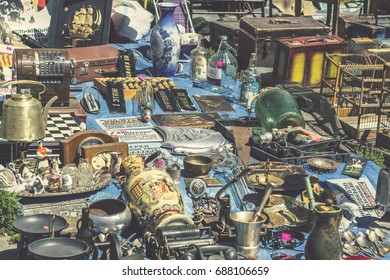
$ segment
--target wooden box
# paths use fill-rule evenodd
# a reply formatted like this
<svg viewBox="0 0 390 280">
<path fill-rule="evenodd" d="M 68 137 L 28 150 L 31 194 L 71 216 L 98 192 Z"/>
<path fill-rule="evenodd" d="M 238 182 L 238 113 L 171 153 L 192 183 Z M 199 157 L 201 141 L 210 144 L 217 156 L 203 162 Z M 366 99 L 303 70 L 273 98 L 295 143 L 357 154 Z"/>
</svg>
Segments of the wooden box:
<svg viewBox="0 0 390 280">
<path fill-rule="evenodd" d="M 325 53 L 343 53 L 343 39 L 334 35 L 332 36 L 307 36 L 289 39 L 279 39 L 277 45 L 278 45 L 274 64 L 274 75 L 281 79 L 301 83 L 309 87 L 320 87 L 325 59 Z"/>
<path fill-rule="evenodd" d="M 228 36 L 228 44 L 238 50 L 238 46 L 240 29 L 240 25 L 239 21 L 217 21 L 213 22 L 210 22 L 210 42 L 211 46 L 219 44 L 218 43 L 221 35 L 222 36 Z"/>
<path fill-rule="evenodd" d="M 373 15 L 347 15 L 339 17 L 338 32 L 337 34 L 342 37 L 351 38 L 365 37 L 372 38 L 390 38 L 390 25 L 388 21 L 385 21 L 385 18 L 376 19 Z"/>
<path fill-rule="evenodd" d="M 289 38 L 303 36 L 327 35 L 329 31 L 327 26 L 315 20 L 311 17 L 275 17 L 271 18 L 245 18 L 240 21 L 240 30 L 239 37 L 238 58 L 240 69 L 246 69 L 248 66 L 250 55 L 252 53 L 257 53 L 257 66 L 266 67 L 273 67 L 276 48 L 276 43 L 278 39 Z"/>
</svg>

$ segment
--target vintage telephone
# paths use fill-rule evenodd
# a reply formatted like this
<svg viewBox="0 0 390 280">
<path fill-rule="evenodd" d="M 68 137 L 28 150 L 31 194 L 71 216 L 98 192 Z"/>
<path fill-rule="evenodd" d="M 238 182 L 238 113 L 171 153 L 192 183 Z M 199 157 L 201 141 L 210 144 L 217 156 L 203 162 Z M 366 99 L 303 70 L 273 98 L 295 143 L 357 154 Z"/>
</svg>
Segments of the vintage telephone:
<svg viewBox="0 0 390 280">
<path fill-rule="evenodd" d="M 197 246 L 186 251 L 181 255 L 181 260 L 238 260 L 238 255 L 236 249 L 232 247 L 224 245 L 214 244 L 216 245 L 209 245 L 201 247 Z"/>
</svg>

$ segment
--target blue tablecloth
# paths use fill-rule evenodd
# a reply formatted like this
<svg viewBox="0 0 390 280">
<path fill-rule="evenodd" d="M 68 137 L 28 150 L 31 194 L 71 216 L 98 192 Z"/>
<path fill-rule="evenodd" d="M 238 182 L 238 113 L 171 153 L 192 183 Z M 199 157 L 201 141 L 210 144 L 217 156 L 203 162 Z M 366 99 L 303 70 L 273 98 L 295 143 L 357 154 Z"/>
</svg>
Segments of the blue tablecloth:
<svg viewBox="0 0 390 280">
<path fill-rule="evenodd" d="M 148 36 L 136 44 L 112 45 L 119 48 L 130 48 L 136 51 L 137 56 L 137 63 L 136 65 L 137 73 L 148 74 L 151 70 L 151 61 L 145 57 L 149 46 Z M 211 94 L 201 89 L 192 87 L 192 83 L 189 79 L 189 63 L 183 63 L 184 71 L 171 78 L 178 87 L 186 89 L 191 96 L 194 94 Z M 95 120 L 99 118 L 118 117 L 130 116 L 132 114 L 117 114 L 113 115 L 108 112 L 107 105 L 100 96 L 101 109 L 98 115 L 87 115 L 87 129 L 100 129 Z M 90 196 L 89 199 L 92 201 L 109 198 L 117 198 L 121 196 L 121 188 L 114 179 L 106 188 Z M 229 188 L 228 192 L 231 196 L 232 206 L 232 213 L 243 210 L 244 206 L 250 208 L 251 206 L 242 202 L 242 197 L 239 197 L 238 193 L 235 188 Z M 363 177 L 367 177 L 375 188 L 376 187 L 378 174 L 380 168 L 374 163 L 369 161 L 364 171 Z M 341 163 L 335 173 L 327 174 L 317 174 L 320 180 L 320 186 L 326 187 L 325 181 L 329 179 L 349 178 L 341 174 L 345 163 Z M 185 178 L 181 178 L 181 183 L 178 185 L 181 192 L 187 215 L 192 217 L 192 201 L 186 193 L 184 179 Z M 231 117 L 241 117 L 247 115 L 245 108 L 233 103 L 234 113 L 221 112 L 221 114 Z M 299 259 L 304 257 L 304 244 L 294 250 L 284 250 Z M 259 252 L 258 259 L 270 259 L 270 250 L 262 248 Z M 224 184 L 229 179 L 222 174 L 215 174 Z M 126 100 L 127 112 L 133 112 L 132 103 Z M 213 189 L 209 188 L 208 191 L 210 196 L 214 196 L 218 189 Z M 92 82 L 79 85 L 76 87 L 86 87 L 92 84 Z M 153 113 L 163 113 L 158 106 Z M 83 92 L 79 92 L 76 97 L 81 99 Z M 310 175 L 314 173 L 309 170 L 306 172 Z M 193 103 L 197 106 L 197 103 L 193 99 Z M 198 111 L 200 112 L 199 106 Z"/>
</svg>

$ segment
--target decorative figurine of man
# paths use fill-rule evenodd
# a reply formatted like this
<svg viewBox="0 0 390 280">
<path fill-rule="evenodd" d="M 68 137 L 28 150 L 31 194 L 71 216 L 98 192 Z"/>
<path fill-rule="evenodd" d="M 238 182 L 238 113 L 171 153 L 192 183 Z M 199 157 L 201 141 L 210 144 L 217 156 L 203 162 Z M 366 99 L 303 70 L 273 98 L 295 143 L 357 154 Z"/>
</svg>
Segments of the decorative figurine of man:
<svg viewBox="0 0 390 280">
<path fill-rule="evenodd" d="M 38 147 L 36 151 L 36 153 L 38 160 L 38 170 L 41 170 L 41 168 L 45 168 L 44 169 L 49 167 L 49 162 L 48 157 L 47 155 L 52 153 L 52 150 L 48 148 L 44 147 L 41 141 L 38 142 Z"/>
</svg>

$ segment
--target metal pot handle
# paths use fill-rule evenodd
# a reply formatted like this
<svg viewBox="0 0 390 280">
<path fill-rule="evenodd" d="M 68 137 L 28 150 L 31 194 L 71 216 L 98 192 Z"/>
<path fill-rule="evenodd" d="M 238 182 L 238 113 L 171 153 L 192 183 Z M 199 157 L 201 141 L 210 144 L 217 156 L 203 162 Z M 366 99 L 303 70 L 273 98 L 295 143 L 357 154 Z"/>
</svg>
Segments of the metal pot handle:
<svg viewBox="0 0 390 280">
<path fill-rule="evenodd" d="M 27 80 L 18 80 L 16 81 L 7 81 L 1 84 L 0 83 L 0 88 L 3 88 L 10 85 L 38 85 L 43 87 L 43 91 L 41 91 L 38 93 L 39 101 L 41 98 L 41 94 L 45 93 L 46 91 L 46 87 L 43 83 L 35 81 Z"/>
</svg>

